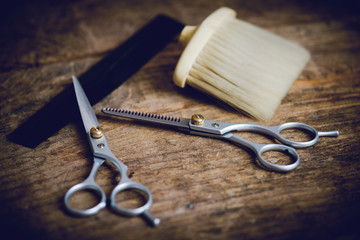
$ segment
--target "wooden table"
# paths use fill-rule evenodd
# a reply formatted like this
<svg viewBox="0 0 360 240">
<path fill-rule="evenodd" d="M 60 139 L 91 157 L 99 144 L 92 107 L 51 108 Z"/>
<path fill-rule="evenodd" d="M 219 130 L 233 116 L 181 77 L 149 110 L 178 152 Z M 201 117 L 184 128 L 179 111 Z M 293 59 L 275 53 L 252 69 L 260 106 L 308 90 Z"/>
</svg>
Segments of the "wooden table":
<svg viewBox="0 0 360 240">
<path fill-rule="evenodd" d="M 40 239 L 306 239 L 359 239 L 360 195 L 360 136 L 360 17 L 358 5 L 348 1 L 261 1 L 81 1 L 72 2 L 27 1 L 20 5 L 11 4 L 3 8 L 0 43 L 1 120 L 0 199 L 1 239 L 27 238 Z M 92 165 L 91 154 L 80 122 L 72 123 L 34 149 L 26 148 L 6 140 L 6 136 L 70 84 L 72 74 L 81 75 L 160 12 L 166 14 L 188 24 L 198 24 L 213 11 L 223 5 L 236 9 L 239 18 L 262 27 L 301 44 L 311 52 L 312 59 L 282 102 L 273 118 L 260 124 L 273 125 L 291 121 L 304 122 L 322 131 L 339 129 L 339 138 L 322 138 L 314 147 L 298 150 L 302 160 L 297 170 L 284 174 L 266 171 L 258 166 L 252 153 L 247 150 L 219 140 L 187 135 L 170 129 L 128 120 L 109 118 L 102 115 L 100 109 L 106 106 L 164 114 L 179 117 L 189 117 L 195 113 L 201 113 L 208 119 L 231 122 L 249 122 L 254 120 L 228 109 L 194 90 L 177 88 L 171 80 L 174 68 L 183 48 L 175 40 L 159 53 L 138 72 L 94 107 L 115 155 L 127 165 L 132 179 L 147 186 L 153 194 L 154 202 L 150 212 L 163 221 L 158 228 L 151 228 L 139 217 L 129 218 L 116 215 L 107 208 L 94 217 L 74 218 L 67 214 L 63 206 L 63 196 L 71 186 L 86 179 Z M 109 193 L 119 176 L 110 164 L 99 171 L 97 181 Z M 243 137 L 257 141 L 271 142 L 259 136 L 244 132 Z"/>
</svg>

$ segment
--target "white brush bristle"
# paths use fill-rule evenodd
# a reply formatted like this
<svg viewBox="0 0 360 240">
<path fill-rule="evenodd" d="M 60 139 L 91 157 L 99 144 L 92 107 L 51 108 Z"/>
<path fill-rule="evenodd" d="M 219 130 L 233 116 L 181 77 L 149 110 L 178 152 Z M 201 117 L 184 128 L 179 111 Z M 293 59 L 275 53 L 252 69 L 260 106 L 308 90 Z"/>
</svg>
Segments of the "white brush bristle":
<svg viewBox="0 0 360 240">
<path fill-rule="evenodd" d="M 310 57 L 308 52 L 302 47 L 276 35 L 260 28 L 235 18 L 231 18 L 223 21 L 208 41 L 193 64 L 186 81 L 190 85 L 218 98 L 236 108 L 244 111 L 256 118 L 260 120 L 267 120 L 271 118 L 275 112 L 282 99 L 287 93 L 291 86 L 303 69 Z"/>
</svg>

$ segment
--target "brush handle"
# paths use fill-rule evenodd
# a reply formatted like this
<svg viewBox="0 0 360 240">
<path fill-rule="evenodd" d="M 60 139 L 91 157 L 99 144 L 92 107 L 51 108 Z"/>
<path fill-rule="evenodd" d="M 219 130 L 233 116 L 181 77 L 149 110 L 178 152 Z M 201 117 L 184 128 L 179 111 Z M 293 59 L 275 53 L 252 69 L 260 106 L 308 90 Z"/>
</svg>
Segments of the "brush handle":
<svg viewBox="0 0 360 240">
<path fill-rule="evenodd" d="M 157 53 L 178 35 L 183 28 L 184 25 L 166 16 L 160 15 L 155 18 L 107 56 L 78 78 L 92 105 L 98 102 L 121 84 L 137 71 Z M 74 94 L 73 86 L 71 85 L 53 99 L 18 128 L 8 136 L 9 140 L 24 146 L 33 148 L 58 131 L 78 116 L 78 111 Z M 33 133 L 36 128 L 36 134 Z"/>
<path fill-rule="evenodd" d="M 202 50 L 207 43 L 209 39 L 213 34 L 216 31 L 217 27 L 221 25 L 224 20 L 231 18 L 231 19 L 236 17 L 236 12 L 232 9 L 226 7 L 222 7 L 217 10 L 210 15 L 198 26 L 186 26 L 182 32 L 179 38 L 180 42 L 187 45 L 182 54 L 175 69 L 174 74 L 173 80 L 176 85 L 183 88 L 185 87 L 187 78 L 192 67 L 195 61 Z"/>
<path fill-rule="evenodd" d="M 184 46 L 189 42 L 197 30 L 198 28 L 198 26 L 192 26 L 188 25 L 186 26 L 185 26 L 181 33 L 179 37 L 179 42 Z"/>
</svg>

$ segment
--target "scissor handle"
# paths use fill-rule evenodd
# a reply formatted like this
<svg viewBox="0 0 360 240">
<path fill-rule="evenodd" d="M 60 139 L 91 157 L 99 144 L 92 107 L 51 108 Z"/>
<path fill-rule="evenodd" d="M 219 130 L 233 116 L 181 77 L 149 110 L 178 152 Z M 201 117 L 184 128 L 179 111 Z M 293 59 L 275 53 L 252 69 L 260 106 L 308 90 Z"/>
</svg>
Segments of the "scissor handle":
<svg viewBox="0 0 360 240">
<path fill-rule="evenodd" d="M 295 148 L 304 148 L 312 146 L 312 145 L 316 144 L 319 139 L 319 137 L 336 137 L 340 134 L 338 133 L 340 132 L 336 131 L 318 132 L 315 128 L 306 124 L 297 122 L 289 122 L 276 126 L 264 127 L 271 131 L 274 135 L 271 136 L 273 136 L 282 143 Z M 292 141 L 283 137 L 280 133 L 284 130 L 288 130 L 289 129 L 298 129 L 311 134 L 312 139 L 308 141 Z"/>
<path fill-rule="evenodd" d="M 241 131 L 245 131 L 256 132 L 264 134 L 271 136 L 275 138 L 280 142 L 286 145 L 296 148 L 304 148 L 309 147 L 317 143 L 319 137 L 337 137 L 340 133 L 337 131 L 318 132 L 317 130 L 310 126 L 306 124 L 297 122 L 290 122 L 275 126 L 264 126 L 254 123 L 229 124 L 223 128 L 224 134 L 236 130 Z M 311 134 L 312 139 L 308 141 L 292 141 L 283 137 L 281 134 L 282 131 L 289 129 L 298 129 Z"/>
<path fill-rule="evenodd" d="M 318 131 L 316 130 L 312 127 L 306 124 L 297 122 L 289 122 L 276 126 L 268 127 L 269 129 L 274 131 L 276 135 L 276 139 L 280 141 L 280 142 L 289 146 L 295 147 L 298 148 L 305 148 L 313 145 L 317 143 L 319 136 Z M 301 130 L 310 132 L 311 134 L 312 139 L 308 141 L 292 141 L 285 138 L 281 135 L 281 131 L 285 130 L 289 130 L 287 129 L 299 129 Z"/>
<path fill-rule="evenodd" d="M 300 158 L 298 154 L 295 149 L 289 146 L 284 145 L 280 144 L 256 144 L 256 150 L 255 152 L 257 156 L 258 161 L 265 167 L 272 170 L 280 172 L 288 172 L 293 170 L 299 166 L 300 162 Z M 269 151 L 274 151 L 283 152 L 291 157 L 294 161 L 293 163 L 286 165 L 284 165 L 272 163 L 263 158 L 263 153 L 267 152 L 271 152 Z"/>
<path fill-rule="evenodd" d="M 91 172 L 87 178 L 86 180 L 81 183 L 75 185 L 69 189 L 65 195 L 64 199 L 64 203 L 67 210 L 72 214 L 76 216 L 88 216 L 93 215 L 97 213 L 106 206 L 106 198 L 105 194 L 103 190 L 95 181 L 95 177 L 98 170 L 104 161 L 104 160 L 100 158 L 94 157 L 94 163 Z M 100 201 L 94 206 L 88 209 L 80 210 L 81 209 L 76 209 L 70 206 L 69 201 L 69 200 L 74 194 L 84 190 L 93 190 L 99 197 L 100 195 Z"/>
<path fill-rule="evenodd" d="M 121 179 L 117 186 L 114 188 L 111 194 L 110 203 L 112 210 L 120 214 L 128 216 L 133 216 L 142 215 L 154 226 L 158 226 L 160 223 L 160 219 L 154 217 L 150 214 L 149 210 L 152 204 L 152 196 L 150 191 L 143 185 L 135 182 L 129 179 L 126 175 L 127 167 L 115 158 L 108 159 L 120 170 Z M 101 158 L 94 157 L 94 163 L 91 171 L 89 175 L 84 182 L 75 185 L 69 189 L 65 195 L 64 199 L 64 203 L 67 210 L 72 214 L 76 216 L 88 216 L 93 215 L 97 213 L 106 206 L 106 196 L 103 190 L 95 181 L 95 177 L 97 172 L 99 168 L 105 160 Z M 137 190 L 143 193 L 147 197 L 146 203 L 139 207 L 134 209 L 129 209 L 119 206 L 116 201 L 116 195 L 125 190 Z M 93 207 L 86 209 L 82 210 L 71 207 L 69 203 L 69 199 L 76 193 L 83 190 L 92 190 L 100 197 L 100 201 Z"/>
<path fill-rule="evenodd" d="M 249 148 L 255 153 L 257 158 L 261 165 L 270 170 L 281 172 L 288 172 L 294 170 L 300 163 L 300 158 L 296 150 L 292 147 L 280 144 L 259 144 L 248 141 L 236 135 L 231 133 L 226 133 L 222 137 L 235 143 L 243 145 Z M 284 153 L 292 158 L 293 162 L 290 164 L 285 165 L 272 163 L 264 158 L 263 155 L 265 152 L 269 152 L 271 151 L 275 151 Z"/>
<path fill-rule="evenodd" d="M 160 223 L 160 219 L 153 217 L 149 211 L 153 201 L 151 193 L 144 185 L 135 182 L 130 179 L 127 174 L 128 167 L 120 161 L 112 154 L 108 153 L 107 159 L 117 167 L 120 173 L 121 180 L 118 184 L 113 190 L 111 194 L 110 200 L 110 204 L 113 211 L 120 214 L 128 216 L 135 216 L 140 215 L 144 216 L 147 221 L 154 227 L 158 226 Z M 130 190 L 134 191 L 136 190 L 142 193 L 146 198 L 146 202 L 141 206 L 137 208 L 133 209 L 126 208 L 120 206 L 116 200 L 116 196 L 121 192 L 126 190 Z"/>
<path fill-rule="evenodd" d="M 280 142 L 286 145 L 296 148 L 305 148 L 314 145 L 318 141 L 319 137 L 337 137 L 340 132 L 336 131 L 319 132 L 312 127 L 306 124 L 297 122 L 290 122 L 286 123 L 276 126 L 264 126 L 254 123 L 233 123 L 219 122 L 208 120 L 204 120 L 204 125 L 197 125 L 190 122 L 189 124 L 191 129 L 190 133 L 198 135 L 208 136 L 215 137 L 223 138 L 224 135 L 233 131 L 239 131 L 256 132 L 271 136 L 278 140 Z M 281 132 L 287 129 L 298 129 L 311 134 L 312 139 L 308 141 L 292 141 L 282 136 Z"/>
<path fill-rule="evenodd" d="M 121 180 L 117 186 L 113 190 L 111 194 L 110 203 L 112 210 L 120 214 L 128 216 L 133 216 L 142 215 L 154 226 L 158 226 L 160 223 L 160 219 L 154 217 L 150 214 L 149 210 L 153 202 L 151 192 L 143 185 L 135 182 L 131 180 L 126 176 L 122 176 Z M 116 200 L 116 196 L 121 192 L 126 190 L 137 191 L 142 193 L 146 198 L 146 202 L 141 206 L 137 208 L 131 209 L 124 207 L 120 206 Z"/>
</svg>

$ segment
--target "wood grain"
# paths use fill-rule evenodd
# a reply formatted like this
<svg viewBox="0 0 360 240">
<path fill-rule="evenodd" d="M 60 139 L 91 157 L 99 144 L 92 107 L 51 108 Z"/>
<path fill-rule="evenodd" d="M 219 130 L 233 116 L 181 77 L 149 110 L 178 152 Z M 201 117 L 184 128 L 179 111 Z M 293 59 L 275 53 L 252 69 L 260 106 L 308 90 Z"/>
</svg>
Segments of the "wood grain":
<svg viewBox="0 0 360 240">
<path fill-rule="evenodd" d="M 358 239 L 360 235 L 358 225 L 360 214 L 360 164 L 359 160 L 360 124 L 360 22 L 359 5 L 350 1 L 244 1 L 79 1 L 32 1 L 17 5 L 9 3 L 2 15 L 0 46 L 0 121 L 1 126 L 0 163 L 0 239 L 14 239 L 28 237 L 37 239 L 276 239 Z M 246 149 L 219 140 L 188 135 L 171 129 L 129 120 L 107 117 L 100 113 L 101 107 L 114 107 L 189 118 L 193 113 L 200 113 L 209 119 L 230 122 L 250 122 L 254 120 L 232 110 L 192 89 L 179 89 L 172 82 L 172 73 L 183 48 L 175 41 L 170 44 L 131 78 L 94 107 L 115 155 L 127 165 L 132 179 L 145 185 L 152 192 L 154 200 L 151 212 L 163 221 L 157 229 L 150 228 L 140 217 L 130 218 L 116 215 L 107 208 L 95 216 L 87 218 L 73 218 L 64 211 L 63 198 L 66 191 L 73 185 L 84 180 L 91 168 L 91 153 L 80 122 L 70 124 L 35 149 L 29 149 L 7 141 L 6 136 L 71 83 L 71 75 L 83 73 L 157 14 L 163 13 L 189 24 L 197 24 L 213 11 L 223 5 L 234 8 L 241 19 L 262 27 L 301 44 L 311 52 L 312 58 L 302 74 L 292 87 L 271 120 L 259 124 L 272 125 L 293 121 L 304 122 L 321 131 L 339 129 L 339 138 L 323 138 L 313 147 L 297 150 L 302 160 L 300 165 L 295 171 L 285 174 L 266 171 L 257 164 L 253 154 Z M 109 193 L 120 176 L 111 165 L 107 165 L 98 172 L 97 181 Z M 267 143 L 269 139 L 248 133 L 240 133 L 244 138 Z"/>
</svg>

